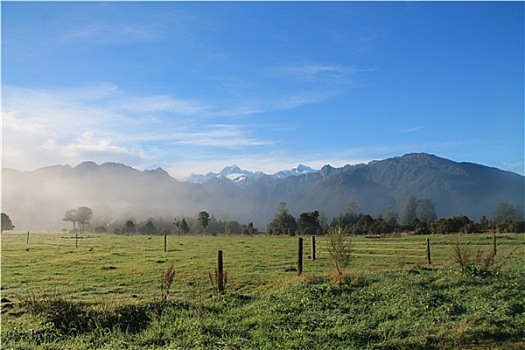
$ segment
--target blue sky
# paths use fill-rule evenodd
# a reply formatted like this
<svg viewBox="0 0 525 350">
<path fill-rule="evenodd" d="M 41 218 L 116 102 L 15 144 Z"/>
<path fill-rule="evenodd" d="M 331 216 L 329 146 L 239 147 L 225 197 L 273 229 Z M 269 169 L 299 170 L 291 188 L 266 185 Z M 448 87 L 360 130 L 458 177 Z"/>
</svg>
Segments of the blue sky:
<svg viewBox="0 0 525 350">
<path fill-rule="evenodd" d="M 121 162 L 140 169 L 163 168 L 176 178 L 218 170 L 236 163 L 243 169 L 271 173 L 303 163 L 316 168 L 368 162 L 412 152 L 426 152 L 457 161 L 469 161 L 524 174 L 524 2 L 193 2 L 2 2 L 2 94 L 3 166 L 27 171 L 54 164 L 76 165 L 82 161 Z"/>
</svg>

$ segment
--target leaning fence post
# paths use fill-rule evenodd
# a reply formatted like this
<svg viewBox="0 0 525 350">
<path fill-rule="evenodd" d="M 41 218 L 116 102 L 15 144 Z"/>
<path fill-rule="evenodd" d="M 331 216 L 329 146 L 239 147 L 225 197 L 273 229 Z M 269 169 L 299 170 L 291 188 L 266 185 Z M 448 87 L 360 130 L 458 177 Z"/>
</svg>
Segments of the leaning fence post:
<svg viewBox="0 0 525 350">
<path fill-rule="evenodd" d="M 493 255 L 495 256 L 497 252 L 497 239 L 495 233 L 493 236 Z"/>
<path fill-rule="evenodd" d="M 311 238 L 311 258 L 312 260 L 316 260 L 316 238 L 317 237 L 313 236 Z"/>
<path fill-rule="evenodd" d="M 223 260 L 223 254 L 222 250 L 218 250 L 217 266 L 217 277 L 216 275 L 217 281 L 217 289 L 219 293 L 223 293 L 224 291 L 224 281 Z"/>
<path fill-rule="evenodd" d="M 427 260 L 428 264 L 431 264 L 431 259 L 430 244 L 430 240 L 428 237 L 426 240 L 426 250 Z"/>
<path fill-rule="evenodd" d="M 303 263 L 303 238 L 301 237 L 299 237 L 298 242 L 298 250 L 297 269 L 298 275 L 299 277 L 302 273 Z"/>
</svg>

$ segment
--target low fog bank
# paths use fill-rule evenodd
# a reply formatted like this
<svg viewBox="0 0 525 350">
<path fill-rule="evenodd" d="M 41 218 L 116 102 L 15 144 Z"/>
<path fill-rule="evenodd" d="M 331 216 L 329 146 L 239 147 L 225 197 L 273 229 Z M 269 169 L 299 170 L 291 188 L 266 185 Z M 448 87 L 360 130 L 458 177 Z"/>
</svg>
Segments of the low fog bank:
<svg viewBox="0 0 525 350">
<path fill-rule="evenodd" d="M 219 220 L 235 220 L 242 224 L 253 222 L 265 226 L 271 218 L 258 215 L 254 217 L 246 212 L 246 207 L 241 203 L 216 200 L 214 195 L 204 190 L 202 186 L 197 184 L 181 183 L 161 171 L 143 172 L 121 165 L 115 165 L 105 169 L 100 165 L 88 172 L 66 166 L 58 166 L 40 169 L 33 172 L 24 172 L 8 169 L 3 169 L 2 211 L 9 215 L 15 227 L 15 231 L 30 231 L 57 232 L 72 229 L 72 223 L 63 221 L 65 211 L 83 206 L 93 209 L 93 217 L 86 229 L 93 229 L 99 226 L 107 227 L 108 231 L 123 224 L 128 220 L 132 220 L 137 224 L 153 218 L 156 225 L 169 226 L 174 230 L 173 218 L 195 218 L 200 211 L 206 211 Z"/>
</svg>

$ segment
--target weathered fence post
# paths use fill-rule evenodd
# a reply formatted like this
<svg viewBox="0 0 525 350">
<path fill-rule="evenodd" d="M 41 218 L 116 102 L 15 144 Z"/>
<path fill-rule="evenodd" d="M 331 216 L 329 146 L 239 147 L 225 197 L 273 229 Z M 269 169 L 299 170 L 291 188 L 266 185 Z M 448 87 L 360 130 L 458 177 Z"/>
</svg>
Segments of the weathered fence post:
<svg viewBox="0 0 525 350">
<path fill-rule="evenodd" d="M 167 252 L 167 236 L 168 235 L 164 234 L 164 252 Z"/>
<path fill-rule="evenodd" d="M 493 255 L 495 256 L 497 252 L 497 239 L 495 233 L 493 236 Z"/>
<path fill-rule="evenodd" d="M 30 231 L 27 232 L 26 244 L 28 245 L 29 243 L 29 239 Z"/>
<path fill-rule="evenodd" d="M 428 237 L 426 240 L 426 250 L 427 260 L 428 264 L 431 264 L 431 259 L 430 244 L 430 240 Z"/>
<path fill-rule="evenodd" d="M 78 231 L 75 231 L 75 247 L 78 248 Z"/>
<path fill-rule="evenodd" d="M 317 237 L 313 236 L 311 238 L 311 258 L 312 260 L 316 260 L 316 238 Z"/>
<path fill-rule="evenodd" d="M 297 267 L 297 271 L 299 277 L 302 273 L 303 263 L 303 238 L 301 237 L 299 237 L 298 242 L 298 252 Z"/>
<path fill-rule="evenodd" d="M 217 289 L 219 293 L 223 293 L 224 291 L 224 281 L 223 260 L 223 254 L 222 250 L 218 250 L 217 268 L 217 272 L 216 276 L 217 280 Z"/>
</svg>

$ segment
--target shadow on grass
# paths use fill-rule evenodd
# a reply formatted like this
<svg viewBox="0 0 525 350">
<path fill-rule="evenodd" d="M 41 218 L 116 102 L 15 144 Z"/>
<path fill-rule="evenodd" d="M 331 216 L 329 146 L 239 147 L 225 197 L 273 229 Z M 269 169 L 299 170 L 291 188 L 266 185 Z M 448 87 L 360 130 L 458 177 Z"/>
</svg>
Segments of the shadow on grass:
<svg viewBox="0 0 525 350">
<path fill-rule="evenodd" d="M 70 335 L 75 335 L 92 331 L 97 328 L 118 329 L 132 333 L 136 333 L 146 328 L 150 320 L 148 307 L 133 305 L 128 305 L 118 306 L 109 310 L 101 310 L 81 302 L 74 302 L 58 298 L 54 299 L 37 300 L 33 301 L 28 309 L 30 313 L 44 316 L 47 320 L 53 324 L 56 329 L 62 333 Z"/>
<path fill-rule="evenodd" d="M 189 309 L 189 305 L 184 303 L 170 302 L 152 302 L 144 304 L 131 304 L 102 306 L 84 302 L 67 300 L 59 296 L 45 296 L 38 299 L 33 296 L 21 302 L 22 309 L 31 314 L 40 316 L 49 322 L 52 323 L 56 330 L 63 334 L 74 335 L 91 332 L 97 329 L 107 329 L 112 330 L 116 329 L 128 333 L 135 334 L 147 328 L 150 322 L 158 313 L 159 306 L 164 309 L 173 308 Z"/>
</svg>

